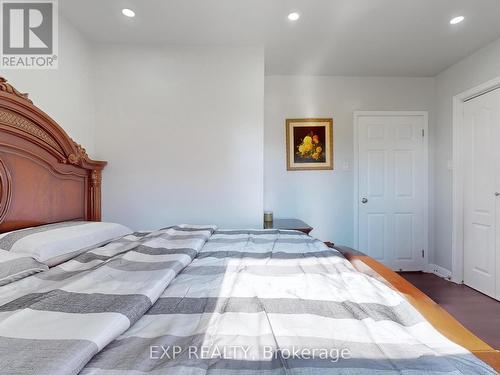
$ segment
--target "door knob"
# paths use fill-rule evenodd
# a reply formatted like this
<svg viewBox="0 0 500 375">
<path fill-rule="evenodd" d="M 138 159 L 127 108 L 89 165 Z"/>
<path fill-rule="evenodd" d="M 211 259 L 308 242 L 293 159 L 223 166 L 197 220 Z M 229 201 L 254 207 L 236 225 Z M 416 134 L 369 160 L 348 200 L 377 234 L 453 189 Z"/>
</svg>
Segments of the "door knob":
<svg viewBox="0 0 500 375">
<path fill-rule="evenodd" d="M 368 199 L 366 198 L 362 198 L 361 202 L 364 204 L 366 204 L 368 201 Z"/>
<path fill-rule="evenodd" d="M 500 196 L 500 192 L 495 192 L 495 196 L 497 197 Z"/>
</svg>

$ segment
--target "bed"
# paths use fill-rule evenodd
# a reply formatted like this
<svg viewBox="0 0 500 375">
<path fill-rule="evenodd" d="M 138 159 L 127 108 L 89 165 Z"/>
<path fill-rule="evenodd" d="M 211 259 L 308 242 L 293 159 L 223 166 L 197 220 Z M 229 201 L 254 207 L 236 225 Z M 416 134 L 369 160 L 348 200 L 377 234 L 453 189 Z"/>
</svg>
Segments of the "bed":
<svg viewBox="0 0 500 375">
<path fill-rule="evenodd" d="M 0 77 L 0 250 L 12 275 L 0 288 L 0 374 L 226 374 L 435 373 L 494 373 L 499 367 L 498 352 L 468 331 L 418 290 L 372 259 L 347 248 L 330 248 L 320 241 L 299 232 L 275 230 L 224 230 L 211 225 L 176 225 L 149 232 L 133 232 L 118 224 L 101 223 L 101 172 L 107 163 L 93 160 L 58 125 L 4 79 Z M 15 267 L 27 266 L 25 274 Z"/>
</svg>

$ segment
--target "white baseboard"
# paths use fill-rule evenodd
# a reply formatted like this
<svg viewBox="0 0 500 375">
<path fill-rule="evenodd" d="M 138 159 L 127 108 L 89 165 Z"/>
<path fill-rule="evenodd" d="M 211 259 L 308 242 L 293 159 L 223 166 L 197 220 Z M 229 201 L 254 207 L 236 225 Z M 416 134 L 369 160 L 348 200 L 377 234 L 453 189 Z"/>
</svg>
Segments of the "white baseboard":
<svg viewBox="0 0 500 375">
<path fill-rule="evenodd" d="M 452 275 L 451 271 L 448 270 L 438 265 L 434 264 L 428 264 L 426 267 L 425 272 L 432 273 L 440 277 L 445 279 L 450 280 Z"/>
</svg>

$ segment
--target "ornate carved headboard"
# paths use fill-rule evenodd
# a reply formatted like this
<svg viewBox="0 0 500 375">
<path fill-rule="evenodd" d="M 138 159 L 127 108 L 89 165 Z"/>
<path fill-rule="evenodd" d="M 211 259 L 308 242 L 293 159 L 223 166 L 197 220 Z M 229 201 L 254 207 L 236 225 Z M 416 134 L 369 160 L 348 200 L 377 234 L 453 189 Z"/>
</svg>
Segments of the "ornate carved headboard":
<svg viewBox="0 0 500 375">
<path fill-rule="evenodd" d="M 27 94 L 22 94 L 0 76 L 0 233 L 7 231 L 43 224 L 75 219 L 99 221 L 101 217 L 101 172 L 107 162 L 90 160 L 84 148 L 73 141 L 58 124 L 32 103 Z"/>
</svg>

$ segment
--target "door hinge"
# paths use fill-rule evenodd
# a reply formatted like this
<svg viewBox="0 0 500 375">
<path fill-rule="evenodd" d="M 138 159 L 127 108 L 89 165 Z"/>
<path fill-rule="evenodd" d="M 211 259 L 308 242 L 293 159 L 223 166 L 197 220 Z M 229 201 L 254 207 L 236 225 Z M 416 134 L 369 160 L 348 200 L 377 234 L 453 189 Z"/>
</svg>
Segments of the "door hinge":
<svg viewBox="0 0 500 375">
<path fill-rule="evenodd" d="M 422 136 L 423 137 L 425 137 L 425 130 L 423 129 L 421 130 Z"/>
<path fill-rule="evenodd" d="M 425 250 L 423 249 L 421 250 L 422 258 L 426 257 L 425 256 Z"/>
</svg>

